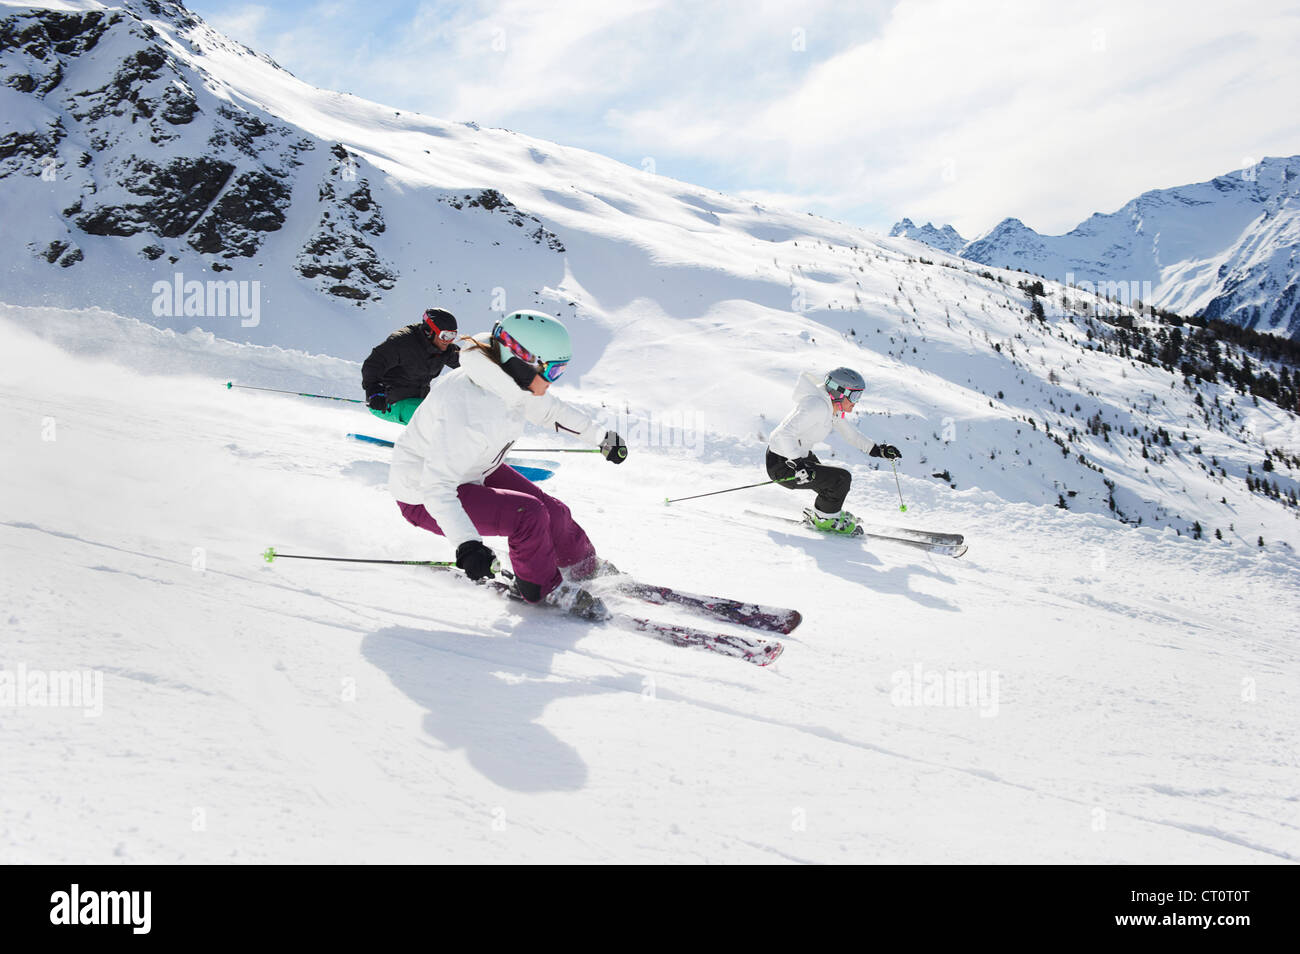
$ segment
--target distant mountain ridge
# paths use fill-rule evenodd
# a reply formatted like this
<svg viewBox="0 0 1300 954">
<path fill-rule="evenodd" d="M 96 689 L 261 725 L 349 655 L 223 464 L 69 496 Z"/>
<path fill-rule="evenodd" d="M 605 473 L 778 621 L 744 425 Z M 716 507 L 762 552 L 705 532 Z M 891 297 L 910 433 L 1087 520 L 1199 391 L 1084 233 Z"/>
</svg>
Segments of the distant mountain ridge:
<svg viewBox="0 0 1300 954">
<path fill-rule="evenodd" d="M 904 218 L 893 226 L 889 233 L 890 237 L 904 237 L 919 241 L 952 254 L 959 254 L 967 242 L 951 225 L 945 225 L 941 229 L 928 222 L 923 226 L 917 227 L 909 218 Z"/>
<path fill-rule="evenodd" d="M 1096 213 L 1064 235 L 1043 235 L 1015 218 L 1006 218 L 983 235 L 955 250 L 951 245 L 955 230 L 927 225 L 919 229 L 905 218 L 891 232 L 985 265 L 1023 269 L 1055 280 L 1150 287 L 1151 304 L 1182 314 L 1214 318 L 1300 340 L 1300 155 L 1287 158 L 1265 158 L 1255 165 L 1199 183 L 1145 192 L 1111 214 Z"/>
</svg>

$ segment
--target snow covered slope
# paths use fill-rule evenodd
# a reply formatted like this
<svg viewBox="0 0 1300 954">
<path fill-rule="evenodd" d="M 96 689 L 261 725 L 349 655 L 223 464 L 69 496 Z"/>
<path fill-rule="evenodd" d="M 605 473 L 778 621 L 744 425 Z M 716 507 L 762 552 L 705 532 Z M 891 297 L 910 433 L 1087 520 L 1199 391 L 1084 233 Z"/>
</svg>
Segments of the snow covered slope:
<svg viewBox="0 0 1300 954">
<path fill-rule="evenodd" d="M 222 380 L 268 367 L 294 382 L 342 383 L 356 371 L 335 360 L 167 333 L 100 313 L 62 314 L 0 311 L 0 437 L 10 452 L 0 510 L 4 651 L 0 675 L 99 672 L 98 710 L 1 706 L 0 860 L 7 862 L 637 861 L 654 862 L 1271 862 L 1300 860 L 1293 798 L 1298 785 L 1300 566 L 1279 548 L 1213 545 L 1092 515 L 1021 504 L 907 475 L 901 482 L 916 523 L 966 532 L 973 549 L 961 562 L 825 539 L 743 518 L 725 498 L 665 509 L 667 492 L 750 480 L 755 466 L 710 452 L 639 446 L 621 468 L 585 457 L 565 462 L 553 482 L 607 556 L 645 579 L 797 605 L 807 618 L 776 665 L 766 670 L 509 605 L 452 576 L 425 570 L 259 561 L 260 550 L 442 559 L 446 544 L 403 523 L 384 489 L 385 452 L 342 441 L 344 431 L 377 424 L 361 411 L 333 403 L 225 390 Z M 859 464 L 851 506 L 866 510 L 893 493 L 892 478 Z M 775 512 L 791 505 L 784 491 L 763 487 L 745 503 Z"/>
<path fill-rule="evenodd" d="M 1300 156 L 1266 159 L 1250 167 L 1201 183 L 1146 192 L 1113 213 L 1096 214 L 1063 236 L 1043 236 L 1015 218 L 1007 218 L 983 236 L 955 249 L 950 227 L 917 229 L 906 219 L 893 232 L 983 264 L 1022 269 L 1062 282 L 1072 275 L 1074 281 L 1123 288 L 1120 297 L 1128 303 L 1135 297 L 1175 313 L 1213 318 L 1300 339 Z"/>
<path fill-rule="evenodd" d="M 1281 369 L 1183 328 L 1178 333 L 1080 290 L 1018 288 L 1025 277 L 821 219 L 765 208 L 525 136 L 415 116 L 307 86 L 170 3 L 0 5 L 0 432 L 17 465 L 5 468 L 0 540 L 7 613 L 6 668 L 104 673 L 104 716 L 0 706 L 0 751 L 15 793 L 0 802 L 0 851 L 13 860 L 1270 860 L 1300 856 L 1286 800 L 1295 789 L 1294 698 L 1300 425 L 1293 413 L 1232 384 Z M 553 482 L 611 560 L 649 580 L 798 605 L 808 618 L 773 673 L 492 602 L 458 578 L 401 570 L 256 563 L 261 549 L 445 558 L 445 544 L 404 524 L 385 493 L 385 452 L 344 443 L 346 430 L 393 431 L 351 406 L 224 389 L 225 381 L 359 397 L 359 362 L 374 343 L 433 303 L 453 309 L 467 332 L 484 331 L 503 308 L 540 307 L 569 322 L 576 358 L 558 388 L 628 437 L 627 465 L 567 458 Z M 973 550 L 959 563 L 878 547 L 859 552 L 742 516 L 745 506 L 789 513 L 800 499 L 772 487 L 665 509 L 662 498 L 762 480 L 762 449 L 802 369 L 855 366 L 870 384 L 854 420 L 869 437 L 899 445 L 909 522 L 969 535 Z M 851 509 L 884 523 L 898 512 L 893 472 L 833 445 L 822 453 L 855 471 Z M 929 673 L 999 673 L 997 715 L 924 702 Z"/>
</svg>

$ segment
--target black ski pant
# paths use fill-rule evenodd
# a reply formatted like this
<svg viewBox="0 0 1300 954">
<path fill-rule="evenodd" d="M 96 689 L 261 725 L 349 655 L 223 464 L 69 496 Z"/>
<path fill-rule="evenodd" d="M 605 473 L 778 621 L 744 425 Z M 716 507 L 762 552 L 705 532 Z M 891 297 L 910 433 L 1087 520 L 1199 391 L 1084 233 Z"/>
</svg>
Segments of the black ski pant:
<svg viewBox="0 0 1300 954">
<path fill-rule="evenodd" d="M 791 477 L 798 469 L 808 470 L 811 480 L 803 484 L 795 480 L 784 480 L 780 485 L 792 490 L 802 491 L 811 490 L 817 493 L 815 508 L 825 514 L 837 513 L 841 510 L 850 488 L 852 478 L 848 470 L 823 464 L 810 452 L 805 459 L 813 461 L 809 467 L 775 453 L 768 449 L 766 457 L 766 468 L 769 476 L 774 480 Z"/>
</svg>

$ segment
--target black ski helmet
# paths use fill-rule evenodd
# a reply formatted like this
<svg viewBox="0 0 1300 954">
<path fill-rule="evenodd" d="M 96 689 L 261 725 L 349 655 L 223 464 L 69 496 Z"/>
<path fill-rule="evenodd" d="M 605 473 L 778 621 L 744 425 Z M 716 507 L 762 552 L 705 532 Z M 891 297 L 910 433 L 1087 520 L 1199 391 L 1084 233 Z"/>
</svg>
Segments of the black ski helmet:
<svg viewBox="0 0 1300 954">
<path fill-rule="evenodd" d="M 427 308 L 423 314 L 423 321 L 427 331 L 432 338 L 449 342 L 454 340 L 457 329 L 457 320 L 453 314 L 443 308 Z"/>
</svg>

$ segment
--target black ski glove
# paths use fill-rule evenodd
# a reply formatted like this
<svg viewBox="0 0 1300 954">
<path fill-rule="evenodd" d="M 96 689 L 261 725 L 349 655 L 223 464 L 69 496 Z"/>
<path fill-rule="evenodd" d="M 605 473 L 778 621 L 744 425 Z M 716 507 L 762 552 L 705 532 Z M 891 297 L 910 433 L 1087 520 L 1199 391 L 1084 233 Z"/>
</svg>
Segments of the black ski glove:
<svg viewBox="0 0 1300 954">
<path fill-rule="evenodd" d="M 606 459 L 616 464 L 621 464 L 627 455 L 627 446 L 621 437 L 614 430 L 608 430 L 599 446 Z"/>
<path fill-rule="evenodd" d="M 896 446 L 888 444 L 875 444 L 869 452 L 869 456 L 881 458 L 888 460 L 896 460 L 901 459 L 901 453 Z"/>
<path fill-rule="evenodd" d="M 786 483 L 792 483 L 797 486 L 806 486 L 816 480 L 816 472 L 811 465 L 815 459 L 809 455 L 803 458 L 787 459 L 786 464 L 794 473 L 795 480 L 791 481 L 787 480 Z"/>
<path fill-rule="evenodd" d="M 476 582 L 484 578 L 492 578 L 496 562 L 495 553 L 480 540 L 471 540 L 461 543 L 458 547 L 456 553 L 456 566 L 464 570 L 471 580 Z"/>
<path fill-rule="evenodd" d="M 385 412 L 390 408 L 385 392 L 377 392 L 367 396 L 367 405 L 370 409 L 381 412 Z"/>
</svg>

